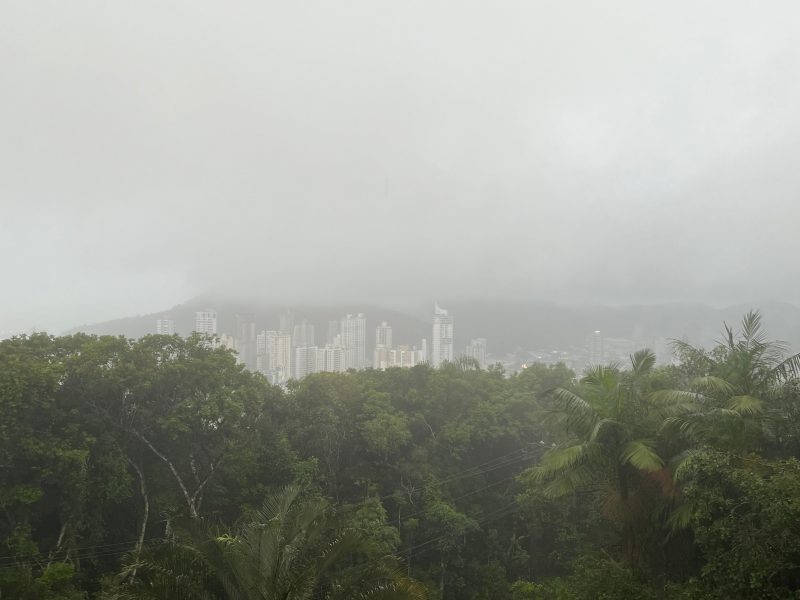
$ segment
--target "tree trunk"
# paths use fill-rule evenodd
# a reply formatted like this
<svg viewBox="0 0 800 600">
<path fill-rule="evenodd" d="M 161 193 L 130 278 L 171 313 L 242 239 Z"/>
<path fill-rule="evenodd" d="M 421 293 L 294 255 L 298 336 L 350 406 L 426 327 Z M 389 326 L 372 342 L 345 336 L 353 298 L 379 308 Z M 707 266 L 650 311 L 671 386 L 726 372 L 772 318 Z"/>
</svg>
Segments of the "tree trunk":
<svg viewBox="0 0 800 600">
<path fill-rule="evenodd" d="M 135 550 L 136 555 L 139 555 L 143 546 L 149 515 L 149 498 L 147 490 L 146 483 L 143 471 L 139 465 L 132 461 L 129 461 L 139 477 L 140 487 L 140 491 L 143 501 L 143 515 L 138 539 L 136 543 Z"/>
</svg>

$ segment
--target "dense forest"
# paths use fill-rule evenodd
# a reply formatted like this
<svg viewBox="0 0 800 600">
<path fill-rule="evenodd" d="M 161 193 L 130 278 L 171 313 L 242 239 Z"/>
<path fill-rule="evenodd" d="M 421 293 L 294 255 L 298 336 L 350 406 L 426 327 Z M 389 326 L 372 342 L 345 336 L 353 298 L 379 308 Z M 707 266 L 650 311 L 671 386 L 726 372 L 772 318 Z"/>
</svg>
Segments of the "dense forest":
<svg viewBox="0 0 800 600">
<path fill-rule="evenodd" d="M 313 375 L 279 389 L 237 363 L 235 355 L 201 337 L 147 336 L 142 338 L 32 335 L 0 341 L 0 598 L 61 600 L 144 598 L 297 599 L 326 598 L 510 600 L 608 598 L 800 598 L 800 360 L 764 334 L 758 313 L 749 313 L 737 327 L 723 326 L 719 344 L 707 350 L 676 341 L 674 363 L 659 367 L 649 349 L 636 352 L 627 364 L 596 366 L 579 375 L 562 366 L 533 365 L 514 375 L 463 359 L 444 366 Z"/>
</svg>

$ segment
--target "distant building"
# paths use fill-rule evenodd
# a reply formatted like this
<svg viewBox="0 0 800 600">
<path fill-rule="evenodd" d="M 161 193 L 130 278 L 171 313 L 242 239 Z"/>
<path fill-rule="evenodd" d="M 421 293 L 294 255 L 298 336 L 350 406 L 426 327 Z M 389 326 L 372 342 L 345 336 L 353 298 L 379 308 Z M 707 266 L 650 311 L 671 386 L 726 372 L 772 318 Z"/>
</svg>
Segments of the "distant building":
<svg viewBox="0 0 800 600">
<path fill-rule="evenodd" d="M 166 318 L 162 318 L 157 320 L 156 325 L 156 333 L 164 335 L 171 335 L 175 334 L 175 324 L 173 319 Z"/>
<path fill-rule="evenodd" d="M 315 346 L 315 330 L 314 325 L 310 323 L 304 318 L 300 323 L 294 325 L 293 330 L 292 342 L 295 348 L 307 346 Z"/>
<path fill-rule="evenodd" d="M 388 348 L 392 348 L 392 327 L 384 320 L 380 325 L 376 327 L 376 338 L 375 345 L 382 345 Z"/>
<path fill-rule="evenodd" d="M 420 362 L 420 351 L 412 347 L 402 345 L 394 348 L 389 351 L 389 366 L 394 367 L 409 368 L 414 366 Z"/>
<path fill-rule="evenodd" d="M 478 363 L 481 369 L 485 369 L 487 362 L 487 343 L 485 338 L 477 338 L 472 340 L 465 350 L 465 356 L 475 359 Z"/>
<path fill-rule="evenodd" d="M 345 363 L 345 350 L 341 345 L 335 344 L 328 344 L 323 348 L 318 348 L 317 353 L 316 368 L 318 372 L 343 372 L 346 370 Z"/>
<path fill-rule="evenodd" d="M 265 375 L 272 384 L 283 384 L 292 377 L 292 360 L 291 337 L 288 333 L 276 331 L 262 331 L 257 337 L 257 370 Z"/>
<path fill-rule="evenodd" d="M 589 336 L 588 349 L 588 366 L 597 366 L 605 364 L 605 357 L 603 337 L 600 330 L 596 330 Z"/>
<path fill-rule="evenodd" d="M 433 321 L 432 344 L 430 361 L 432 366 L 438 368 L 443 363 L 448 361 L 453 362 L 453 336 L 454 322 L 453 317 L 448 314 L 448 311 L 440 307 L 437 302 L 435 306 Z"/>
<path fill-rule="evenodd" d="M 294 375 L 295 379 L 300 379 L 317 371 L 317 354 L 319 349 L 315 346 L 302 346 L 295 348 L 294 354 L 295 359 L 294 364 Z"/>
<path fill-rule="evenodd" d="M 374 369 L 380 370 L 384 370 L 390 366 L 392 366 L 391 361 L 391 349 L 382 344 L 374 346 L 373 357 L 373 361 L 372 365 Z"/>
<path fill-rule="evenodd" d="M 376 329 L 375 345 L 373 355 L 373 368 L 383 370 L 390 366 L 390 352 L 392 348 L 392 327 L 384 320 Z"/>
<path fill-rule="evenodd" d="M 245 365 L 249 370 L 256 370 L 257 366 L 256 330 L 255 315 L 251 313 L 245 314 L 236 314 L 236 349 L 239 355 L 239 361 Z"/>
<path fill-rule="evenodd" d="M 349 314 L 341 320 L 341 338 L 342 344 L 345 350 L 345 364 L 347 369 L 363 369 L 366 365 L 366 317 L 362 312 L 355 315 Z"/>
<path fill-rule="evenodd" d="M 214 310 L 208 310 L 204 311 L 197 311 L 195 318 L 195 332 L 208 335 L 213 335 L 217 334 L 217 312 Z"/>
</svg>

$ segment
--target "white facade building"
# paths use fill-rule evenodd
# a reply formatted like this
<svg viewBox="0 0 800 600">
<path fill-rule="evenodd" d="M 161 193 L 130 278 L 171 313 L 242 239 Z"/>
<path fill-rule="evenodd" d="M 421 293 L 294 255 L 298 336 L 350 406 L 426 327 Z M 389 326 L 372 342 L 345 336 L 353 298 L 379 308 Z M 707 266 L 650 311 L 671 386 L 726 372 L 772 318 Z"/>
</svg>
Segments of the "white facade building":
<svg viewBox="0 0 800 600">
<path fill-rule="evenodd" d="M 446 361 L 453 362 L 453 334 L 454 322 L 453 317 L 448 314 L 448 311 L 440 307 L 437 302 L 434 312 L 432 336 L 432 344 L 430 362 L 433 367 L 437 368 Z"/>
<path fill-rule="evenodd" d="M 487 361 L 487 343 L 485 338 L 478 338 L 472 340 L 465 350 L 465 356 L 475 359 L 478 363 L 481 369 L 485 369 Z"/>
<path fill-rule="evenodd" d="M 257 337 L 256 343 L 257 351 L 257 370 L 262 373 L 274 384 L 283 384 L 292 377 L 292 360 L 291 337 L 288 333 L 276 331 L 262 331 Z"/>
<path fill-rule="evenodd" d="M 605 361 L 604 342 L 601 332 L 602 331 L 596 330 L 589 336 L 588 345 L 588 362 L 589 366 L 598 366 L 603 365 Z"/>
<path fill-rule="evenodd" d="M 173 319 L 164 318 L 162 319 L 158 319 L 156 325 L 156 333 L 164 335 L 171 335 L 175 334 L 175 324 Z"/>
<path fill-rule="evenodd" d="M 363 369 L 366 365 L 366 317 L 362 312 L 356 315 L 350 314 L 343 318 L 341 322 L 341 338 L 342 344 L 345 350 L 345 364 L 347 369 Z"/>
<path fill-rule="evenodd" d="M 314 346 L 302 346 L 296 348 L 294 354 L 295 358 L 294 367 L 294 375 L 295 379 L 300 379 L 317 371 L 317 361 L 318 347 Z"/>
<path fill-rule="evenodd" d="M 342 346 L 334 344 L 328 344 L 323 348 L 318 348 L 317 353 L 316 368 L 318 372 L 343 372 L 346 370 L 345 363 L 345 351 Z"/>
<path fill-rule="evenodd" d="M 373 355 L 373 368 L 383 370 L 390 366 L 390 354 L 392 347 L 392 328 L 385 320 L 376 328 L 375 345 Z"/>
<path fill-rule="evenodd" d="M 208 335 L 213 335 L 217 334 L 217 312 L 214 310 L 208 310 L 204 311 L 197 311 L 195 318 L 195 332 Z"/>
</svg>

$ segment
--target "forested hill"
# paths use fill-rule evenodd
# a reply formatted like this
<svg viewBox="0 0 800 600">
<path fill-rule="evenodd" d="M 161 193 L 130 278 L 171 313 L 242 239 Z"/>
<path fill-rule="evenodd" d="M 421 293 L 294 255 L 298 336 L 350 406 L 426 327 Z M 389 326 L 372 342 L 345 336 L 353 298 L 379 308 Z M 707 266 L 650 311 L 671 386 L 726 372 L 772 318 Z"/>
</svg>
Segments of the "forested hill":
<svg viewBox="0 0 800 600">
<path fill-rule="evenodd" d="M 596 306 L 563 306 L 538 302 L 442 302 L 455 317 L 455 341 L 457 354 L 475 337 L 487 338 L 490 352 L 495 358 L 522 348 L 542 350 L 585 346 L 589 333 L 599 329 L 606 338 L 624 338 L 663 352 L 666 340 L 685 338 L 695 344 L 710 347 L 718 340 L 720 322 L 734 323 L 751 308 L 762 310 L 768 330 L 781 332 L 781 339 L 800 349 L 800 308 L 787 303 L 765 302 L 719 308 L 698 304 L 635 305 L 620 307 Z M 219 315 L 219 331 L 234 334 L 236 313 L 255 313 L 258 329 L 277 329 L 280 313 L 291 307 L 297 319 L 306 318 L 317 327 L 317 343 L 324 343 L 328 321 L 352 312 L 364 312 L 367 317 L 367 344 L 370 352 L 375 338 L 371 333 L 380 321 L 386 320 L 394 327 L 394 343 L 412 345 L 431 335 L 431 307 L 420 304 L 410 309 L 398 310 L 374 304 L 330 306 L 315 304 L 288 306 L 265 302 L 257 303 L 223 301 L 212 297 L 201 297 L 160 312 L 75 327 L 67 333 L 80 331 L 95 334 L 122 335 L 135 338 L 154 332 L 156 320 L 163 317 L 174 318 L 178 334 L 187 335 L 193 330 L 195 311 L 215 308 Z"/>
<path fill-rule="evenodd" d="M 644 600 L 752 600 L 798 598 L 800 580 L 800 355 L 788 357 L 763 329 L 758 313 L 747 313 L 711 352 L 682 344 L 679 363 L 659 366 L 650 350 L 637 351 L 626 365 L 593 366 L 581 379 L 563 365 L 533 365 L 513 375 L 463 359 L 441 366 L 315 374 L 278 388 L 236 362 L 234 354 L 200 337 L 152 335 L 136 340 L 80 334 L 55 338 L 41 333 L 0 342 L 0 597 L 28 600 L 219 600 L 281 598 L 289 600 L 594 600 L 598 598 Z"/>
</svg>

